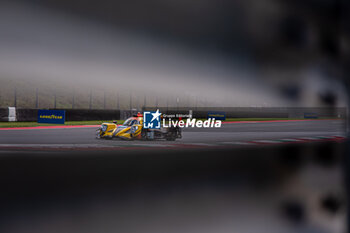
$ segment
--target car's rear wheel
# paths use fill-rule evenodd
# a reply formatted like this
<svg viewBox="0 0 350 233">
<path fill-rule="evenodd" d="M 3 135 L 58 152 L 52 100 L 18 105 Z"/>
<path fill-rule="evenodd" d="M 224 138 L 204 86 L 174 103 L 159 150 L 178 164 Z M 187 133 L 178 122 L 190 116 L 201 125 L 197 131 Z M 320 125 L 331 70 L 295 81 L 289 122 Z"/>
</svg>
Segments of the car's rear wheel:
<svg viewBox="0 0 350 233">
<path fill-rule="evenodd" d="M 169 141 L 175 141 L 176 139 L 176 134 L 173 132 L 168 132 L 167 137 L 166 135 L 166 140 Z"/>
</svg>

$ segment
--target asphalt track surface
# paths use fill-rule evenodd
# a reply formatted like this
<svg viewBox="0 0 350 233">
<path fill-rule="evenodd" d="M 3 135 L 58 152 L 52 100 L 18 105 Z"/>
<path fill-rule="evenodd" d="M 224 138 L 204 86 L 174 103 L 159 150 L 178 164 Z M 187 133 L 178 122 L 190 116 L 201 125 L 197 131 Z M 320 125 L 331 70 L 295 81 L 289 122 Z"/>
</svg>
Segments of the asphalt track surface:
<svg viewBox="0 0 350 233">
<path fill-rule="evenodd" d="M 340 120 L 308 120 L 306 121 L 256 122 L 247 122 L 223 124 L 221 128 L 187 128 L 183 129 L 183 138 L 171 142 L 163 140 L 155 141 L 145 141 L 135 140 L 131 141 L 119 140 L 110 140 L 96 139 L 95 134 L 96 128 L 91 127 L 87 128 L 37 129 L 5 130 L 0 130 L 0 149 L 12 148 L 23 149 L 31 147 L 58 148 L 110 148 L 127 147 L 131 148 L 136 147 L 160 148 L 175 147 L 196 147 L 232 145 L 249 145 L 252 141 L 256 144 L 275 144 L 283 142 L 297 142 L 316 141 L 319 139 L 344 139 L 346 126 L 344 121 Z"/>
</svg>

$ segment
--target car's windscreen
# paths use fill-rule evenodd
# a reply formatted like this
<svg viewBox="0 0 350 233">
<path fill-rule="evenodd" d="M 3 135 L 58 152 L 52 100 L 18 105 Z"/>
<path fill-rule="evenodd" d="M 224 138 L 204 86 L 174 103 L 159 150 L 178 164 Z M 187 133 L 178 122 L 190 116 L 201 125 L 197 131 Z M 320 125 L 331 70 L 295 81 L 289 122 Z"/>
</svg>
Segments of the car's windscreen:
<svg viewBox="0 0 350 233">
<path fill-rule="evenodd" d="M 124 123 L 123 125 L 126 126 L 131 126 L 138 123 L 138 121 L 134 119 L 127 119 Z"/>
</svg>

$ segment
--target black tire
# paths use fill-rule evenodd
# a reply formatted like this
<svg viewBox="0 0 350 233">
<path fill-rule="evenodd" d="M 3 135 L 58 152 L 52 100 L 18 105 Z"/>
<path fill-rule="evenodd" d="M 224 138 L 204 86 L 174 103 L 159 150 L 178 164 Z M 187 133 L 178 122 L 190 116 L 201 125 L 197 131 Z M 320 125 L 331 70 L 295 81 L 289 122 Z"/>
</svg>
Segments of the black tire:
<svg viewBox="0 0 350 233">
<path fill-rule="evenodd" d="M 150 140 L 147 136 L 147 130 L 143 129 L 142 128 L 141 135 L 141 140 Z"/>
<path fill-rule="evenodd" d="M 169 141 L 175 141 L 176 139 L 176 134 L 173 132 L 169 132 L 166 137 L 166 140 Z"/>
</svg>

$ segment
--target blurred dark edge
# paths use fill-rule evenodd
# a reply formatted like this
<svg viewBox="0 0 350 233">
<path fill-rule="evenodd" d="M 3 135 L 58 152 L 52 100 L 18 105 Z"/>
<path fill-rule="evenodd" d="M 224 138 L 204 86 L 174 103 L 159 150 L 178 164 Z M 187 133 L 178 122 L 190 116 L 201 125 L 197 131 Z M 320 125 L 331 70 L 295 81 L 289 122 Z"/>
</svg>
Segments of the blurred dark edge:
<svg viewBox="0 0 350 233">
<path fill-rule="evenodd" d="M 313 163 L 323 167 L 338 167 L 342 169 L 345 159 L 347 160 L 345 143 L 333 142 L 322 143 L 282 146 L 244 148 L 215 150 L 150 150 L 110 152 L 101 151 L 97 152 L 73 152 L 69 153 L 51 152 L 28 153 L 20 152 L 2 153 L 0 157 L 0 224 L 8 223 L 27 213 L 29 217 L 32 212 L 40 212 L 51 206 L 58 204 L 74 211 L 85 205 L 89 205 L 89 201 L 96 197 L 103 197 L 107 199 L 118 199 L 122 202 L 125 197 L 132 196 L 135 192 L 160 198 L 167 193 L 174 189 L 181 193 L 187 189 L 200 191 L 206 188 L 224 190 L 236 190 L 239 194 L 241 189 L 248 186 L 253 191 L 252 195 L 258 197 L 260 193 L 268 189 L 274 190 L 272 194 L 278 196 L 281 189 L 287 185 L 289 178 L 294 176 L 307 164 Z M 292 203 L 286 203 L 286 208 L 291 218 L 300 218 L 300 206 Z M 334 205 L 332 201 L 326 200 L 325 205 Z M 211 200 L 215 202 L 220 200 Z"/>
</svg>

